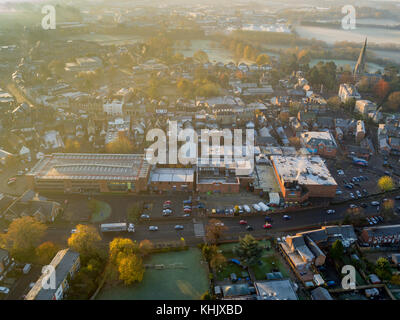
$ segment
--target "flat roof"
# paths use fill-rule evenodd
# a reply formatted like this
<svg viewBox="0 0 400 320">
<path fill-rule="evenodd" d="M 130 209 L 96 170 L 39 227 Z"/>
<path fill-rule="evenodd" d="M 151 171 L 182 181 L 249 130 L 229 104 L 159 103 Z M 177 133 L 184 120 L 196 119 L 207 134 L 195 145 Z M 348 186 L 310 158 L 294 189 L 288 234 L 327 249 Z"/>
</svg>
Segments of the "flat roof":
<svg viewBox="0 0 400 320">
<path fill-rule="evenodd" d="M 55 154 L 47 155 L 36 164 L 27 175 L 33 175 L 35 179 L 58 180 L 116 180 L 129 181 L 136 180 L 140 178 L 146 178 L 149 171 L 149 165 L 143 154 L 98 154 L 76 153 L 53 153 Z"/>
<path fill-rule="evenodd" d="M 338 185 L 320 156 L 301 156 L 295 157 L 275 156 L 271 156 L 271 159 L 276 169 L 278 174 L 284 182 L 292 182 L 296 181 L 302 185 Z"/>
<path fill-rule="evenodd" d="M 298 300 L 298 298 L 293 285 L 292 284 L 291 280 L 287 279 L 283 280 L 259 281 L 255 281 L 254 284 L 258 295 L 260 299 L 271 300 Z"/>
<path fill-rule="evenodd" d="M 151 182 L 184 182 L 188 183 L 194 181 L 194 169 L 187 168 L 158 168 L 151 172 Z"/>
</svg>

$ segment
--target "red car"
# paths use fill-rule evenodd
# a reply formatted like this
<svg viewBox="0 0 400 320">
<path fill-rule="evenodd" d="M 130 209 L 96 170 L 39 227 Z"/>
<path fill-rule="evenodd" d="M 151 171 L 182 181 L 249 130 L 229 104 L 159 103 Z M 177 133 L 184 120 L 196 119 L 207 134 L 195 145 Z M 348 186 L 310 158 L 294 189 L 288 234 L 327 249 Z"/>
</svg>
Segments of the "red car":
<svg viewBox="0 0 400 320">
<path fill-rule="evenodd" d="M 239 223 L 241 225 L 247 225 L 247 221 L 245 220 L 240 220 Z"/>
<path fill-rule="evenodd" d="M 169 200 L 168 200 L 164 202 L 164 204 L 169 205 L 171 205 L 171 201 Z"/>
<path fill-rule="evenodd" d="M 182 211 L 185 213 L 190 213 L 193 211 L 190 209 L 186 208 Z"/>
<path fill-rule="evenodd" d="M 268 223 L 264 224 L 263 227 L 264 229 L 268 229 L 272 227 L 272 225 Z"/>
</svg>

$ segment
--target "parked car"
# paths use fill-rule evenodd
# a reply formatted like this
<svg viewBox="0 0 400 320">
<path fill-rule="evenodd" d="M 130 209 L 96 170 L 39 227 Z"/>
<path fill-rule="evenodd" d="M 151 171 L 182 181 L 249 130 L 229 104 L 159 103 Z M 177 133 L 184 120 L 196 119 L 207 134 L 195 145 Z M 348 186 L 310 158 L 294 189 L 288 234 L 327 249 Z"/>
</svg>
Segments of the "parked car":
<svg viewBox="0 0 400 320">
<path fill-rule="evenodd" d="M 247 221 L 245 220 L 240 220 L 239 223 L 241 225 L 247 225 Z"/>
<path fill-rule="evenodd" d="M 184 213 L 182 217 L 190 217 L 190 214 L 189 213 L 185 213 L 185 215 Z"/>
<path fill-rule="evenodd" d="M 395 200 L 400 200 L 400 195 L 399 195 L 395 197 Z"/>
<path fill-rule="evenodd" d="M 171 200 L 166 200 L 164 203 L 164 205 L 171 205 L 172 204 Z"/>
<path fill-rule="evenodd" d="M 330 209 L 325 212 L 328 214 L 334 214 L 336 211 L 334 209 Z"/>
<path fill-rule="evenodd" d="M 253 231 L 254 229 L 252 226 L 248 225 L 246 227 L 247 232 L 248 231 Z"/>
<path fill-rule="evenodd" d="M 267 223 L 263 225 L 263 228 L 266 229 L 272 228 L 272 225 L 268 223 Z"/>
<path fill-rule="evenodd" d="M 354 204 L 350 204 L 349 207 L 352 209 L 358 208 L 358 206 Z"/>
<path fill-rule="evenodd" d="M 71 230 L 71 234 L 75 234 L 77 232 L 77 228 L 76 230 L 75 228 Z"/>
<path fill-rule="evenodd" d="M 368 204 L 366 203 L 362 203 L 359 205 L 363 208 L 369 207 L 368 206 Z"/>
<path fill-rule="evenodd" d="M 271 217 L 267 216 L 265 216 L 264 220 L 267 222 L 272 223 L 273 221 L 273 219 Z"/>
<path fill-rule="evenodd" d="M 149 226 L 149 231 L 157 231 L 158 230 L 158 226 Z"/>
<path fill-rule="evenodd" d="M 188 200 L 184 200 L 183 202 L 184 206 L 186 204 L 191 205 L 192 203 L 192 202 L 189 198 Z"/>
<path fill-rule="evenodd" d="M 224 226 L 224 223 L 220 222 L 215 223 L 216 226 L 220 226 L 220 227 Z"/>
<path fill-rule="evenodd" d="M 172 214 L 172 210 L 170 209 L 164 209 L 163 212 L 163 214 L 169 214 L 167 215 Z"/>
<path fill-rule="evenodd" d="M 359 198 L 363 196 L 362 195 L 360 191 L 358 190 L 356 190 L 356 193 Z"/>
<path fill-rule="evenodd" d="M 289 220 L 292 218 L 288 215 L 284 215 L 283 218 L 285 220 Z"/>
<path fill-rule="evenodd" d="M 177 225 L 173 228 L 175 228 L 175 230 L 183 230 L 184 228 L 184 226 L 182 225 Z"/>
<path fill-rule="evenodd" d="M 150 216 L 147 214 L 142 214 L 140 217 L 140 218 L 145 219 L 150 219 Z"/>
<path fill-rule="evenodd" d="M 261 210 L 261 207 L 257 204 L 253 204 L 253 208 L 258 212 L 262 211 Z"/>
<path fill-rule="evenodd" d="M 251 211 L 250 207 L 247 205 L 243 205 L 243 209 L 248 213 L 252 212 Z"/>
<path fill-rule="evenodd" d="M 371 204 L 373 206 L 378 206 L 381 204 L 377 201 L 372 201 Z"/>
<path fill-rule="evenodd" d="M 350 197 L 353 199 L 355 199 L 355 197 L 353 193 L 350 193 Z"/>
<path fill-rule="evenodd" d="M 10 185 L 15 183 L 16 182 L 16 178 L 9 178 L 7 184 Z"/>
</svg>

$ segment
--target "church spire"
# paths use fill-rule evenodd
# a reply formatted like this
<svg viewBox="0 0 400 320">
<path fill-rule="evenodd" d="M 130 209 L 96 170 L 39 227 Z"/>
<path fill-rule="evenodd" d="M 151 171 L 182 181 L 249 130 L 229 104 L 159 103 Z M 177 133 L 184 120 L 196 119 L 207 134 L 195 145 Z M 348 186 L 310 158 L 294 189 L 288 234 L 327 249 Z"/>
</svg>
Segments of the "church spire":
<svg viewBox="0 0 400 320">
<path fill-rule="evenodd" d="M 367 43 L 367 39 L 366 37 L 364 45 L 361 51 L 356 65 L 353 72 L 354 75 L 360 75 L 364 73 L 365 73 L 366 55 Z"/>
</svg>

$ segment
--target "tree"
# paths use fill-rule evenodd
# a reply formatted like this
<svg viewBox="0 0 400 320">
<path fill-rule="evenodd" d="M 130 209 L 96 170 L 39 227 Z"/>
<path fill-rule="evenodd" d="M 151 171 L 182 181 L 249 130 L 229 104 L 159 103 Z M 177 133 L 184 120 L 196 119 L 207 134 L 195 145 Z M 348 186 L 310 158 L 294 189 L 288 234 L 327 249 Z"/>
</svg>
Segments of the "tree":
<svg viewBox="0 0 400 320">
<path fill-rule="evenodd" d="M 118 135 L 117 139 L 114 140 L 106 145 L 106 152 L 116 154 L 129 154 L 133 152 L 134 148 L 132 143 L 125 134 L 124 132 L 119 132 Z"/>
<path fill-rule="evenodd" d="M 25 261 L 29 260 L 33 258 L 32 253 L 35 253 L 35 248 L 38 244 L 44 235 L 47 229 L 46 225 L 40 222 L 34 218 L 29 216 L 25 216 L 27 217 L 18 218 L 13 221 L 10 225 L 6 234 L 3 235 L 2 240 L 4 246 L 10 251 L 12 256 L 21 261 Z"/>
<path fill-rule="evenodd" d="M 344 248 L 342 243 L 338 238 L 332 245 L 332 246 L 330 250 L 330 254 L 333 259 L 338 260 L 342 259 L 342 258 L 344 254 Z"/>
<path fill-rule="evenodd" d="M 69 153 L 76 153 L 80 151 L 81 146 L 79 142 L 80 141 L 75 140 L 67 139 L 65 144 L 64 151 L 64 152 Z"/>
<path fill-rule="evenodd" d="M 38 247 L 36 249 L 36 253 L 37 259 L 39 264 L 45 265 L 49 264 L 60 249 L 57 245 L 50 241 L 48 241 L 43 243 Z"/>
<path fill-rule="evenodd" d="M 119 260 L 118 266 L 119 276 L 120 280 L 124 281 L 124 285 L 129 285 L 135 282 L 141 282 L 143 278 L 145 270 L 143 266 L 142 259 L 137 255 L 131 254 Z"/>
<path fill-rule="evenodd" d="M 396 111 L 400 110 L 400 91 L 395 91 L 397 92 L 393 92 L 389 95 L 387 104 L 390 109 L 394 111 Z"/>
<path fill-rule="evenodd" d="M 238 256 L 240 260 L 245 266 L 249 266 L 254 265 L 257 263 L 260 258 L 262 253 L 262 249 L 257 240 L 255 240 L 253 236 L 252 236 L 248 234 L 244 237 L 239 239 L 239 244 L 233 248 L 233 253 Z"/>
<path fill-rule="evenodd" d="M 203 64 L 208 62 L 209 61 L 209 57 L 208 57 L 207 53 L 202 50 L 197 50 L 193 55 L 193 59 Z"/>
<path fill-rule="evenodd" d="M 216 244 L 223 235 L 224 232 L 228 229 L 220 220 L 216 219 L 211 219 L 206 227 L 206 237 L 209 243 Z"/>
<path fill-rule="evenodd" d="M 147 239 L 143 240 L 139 243 L 139 249 L 142 255 L 147 255 L 151 252 L 154 247 L 153 243 L 149 240 L 145 240 Z"/>
<path fill-rule="evenodd" d="M 376 261 L 375 270 L 375 271 L 378 277 L 385 280 L 390 280 L 392 275 L 390 269 L 390 265 L 387 259 L 383 257 L 381 257 Z"/>
<path fill-rule="evenodd" d="M 381 99 L 385 98 L 388 93 L 390 89 L 390 87 L 389 83 L 382 79 L 375 85 L 375 86 L 374 90 L 376 95 Z"/>
<path fill-rule="evenodd" d="M 202 248 L 202 253 L 205 260 L 206 260 L 210 267 L 216 270 L 220 269 L 226 262 L 226 259 L 224 255 L 219 251 L 217 246 L 215 245 L 209 245 L 205 244 Z"/>
<path fill-rule="evenodd" d="M 72 249 L 76 251 L 85 258 L 92 256 L 98 249 L 99 244 L 101 240 L 101 238 L 96 228 L 92 226 L 80 224 L 76 226 L 76 232 L 72 234 L 68 240 L 68 246 Z"/>
<path fill-rule="evenodd" d="M 116 238 L 110 242 L 109 247 L 109 258 L 110 262 L 114 264 L 118 264 L 118 261 L 123 257 L 138 253 L 139 249 L 139 246 L 130 239 L 128 238 Z"/>
<path fill-rule="evenodd" d="M 341 101 L 339 97 L 338 96 L 334 96 L 330 98 L 327 101 L 328 106 L 332 108 L 338 110 L 341 105 Z"/>
<path fill-rule="evenodd" d="M 388 176 L 384 176 L 380 178 L 378 182 L 378 187 L 383 191 L 389 191 L 393 189 L 394 187 L 394 182 L 392 178 Z"/>
</svg>

